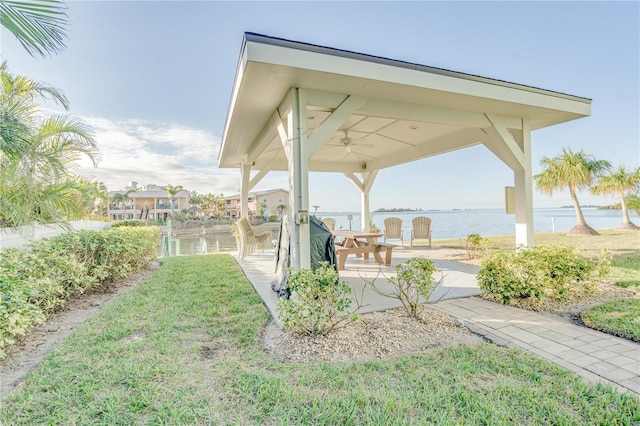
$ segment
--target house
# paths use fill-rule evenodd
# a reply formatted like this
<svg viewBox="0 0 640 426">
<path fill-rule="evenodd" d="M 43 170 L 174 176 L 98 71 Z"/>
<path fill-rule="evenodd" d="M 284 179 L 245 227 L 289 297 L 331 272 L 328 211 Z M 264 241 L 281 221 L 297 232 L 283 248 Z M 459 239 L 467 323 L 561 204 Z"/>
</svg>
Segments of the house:
<svg viewBox="0 0 640 426">
<path fill-rule="evenodd" d="M 270 214 L 278 214 L 279 216 L 288 209 L 289 191 L 282 189 L 273 189 L 269 190 L 248 193 L 248 212 L 251 219 L 257 217 L 262 211 L 262 216 L 266 216 Z M 240 218 L 241 198 L 239 194 L 225 197 L 224 214 L 224 218 L 235 219 Z"/>
<path fill-rule="evenodd" d="M 186 190 L 181 191 L 174 196 L 173 206 L 165 187 L 152 184 L 138 187 L 137 182 L 132 182 L 121 191 L 110 191 L 108 195 L 109 203 L 107 212 L 110 220 L 129 220 L 133 219 L 148 220 L 160 220 L 164 221 L 173 214 L 189 208 L 190 192 Z M 117 200 L 117 194 L 128 194 L 128 200 Z"/>
</svg>

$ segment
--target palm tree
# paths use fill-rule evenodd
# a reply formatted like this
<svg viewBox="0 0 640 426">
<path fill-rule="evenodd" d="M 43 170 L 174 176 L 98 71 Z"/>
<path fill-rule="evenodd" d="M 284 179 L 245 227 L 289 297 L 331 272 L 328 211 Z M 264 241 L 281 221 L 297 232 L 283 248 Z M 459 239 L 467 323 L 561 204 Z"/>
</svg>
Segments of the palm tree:
<svg viewBox="0 0 640 426">
<path fill-rule="evenodd" d="M 607 175 L 601 176 L 598 181 L 591 189 L 591 193 L 602 195 L 618 195 L 620 199 L 623 219 L 622 224 L 618 227 L 621 229 L 640 229 L 637 225 L 630 221 L 625 196 L 627 192 L 635 191 L 640 185 L 640 167 L 633 171 L 627 171 L 624 166 L 620 165 L 616 171 L 611 172 Z"/>
<path fill-rule="evenodd" d="M 107 187 L 105 183 L 101 181 L 97 182 L 92 182 L 92 186 L 93 208 L 97 203 L 100 218 L 103 219 L 104 217 L 105 205 L 108 195 Z"/>
<path fill-rule="evenodd" d="M 171 203 L 171 214 L 173 217 L 175 208 L 174 203 L 174 199 L 177 194 L 184 190 L 183 186 L 179 185 L 178 186 L 174 186 L 170 184 L 169 183 L 166 187 L 167 194 Z"/>
<path fill-rule="evenodd" d="M 0 81 L 1 85 L 0 108 L 0 153 L 13 158 L 24 155 L 31 144 L 30 138 L 32 133 L 31 125 L 39 119 L 39 106 L 33 99 L 49 99 L 61 105 L 67 111 L 70 103 L 63 93 L 54 87 L 19 76 L 15 76 L 8 71 L 7 62 L 3 61 L 0 65 Z"/>
<path fill-rule="evenodd" d="M 113 195 L 111 198 L 113 202 L 124 207 L 124 212 L 123 216 L 126 221 L 127 218 L 127 213 L 126 215 L 127 205 L 131 199 L 130 194 L 134 193 L 137 191 L 135 189 L 131 189 L 124 192 L 120 192 Z"/>
<path fill-rule="evenodd" d="M 38 54 L 43 57 L 49 54 L 61 52 L 65 47 L 64 40 L 67 36 L 67 29 L 68 21 L 65 2 L 58 0 L 23 1 L 4 0 L 0 1 L 0 24 L 13 34 L 32 57 Z"/>
<path fill-rule="evenodd" d="M 540 164 L 543 168 L 543 172 L 534 176 L 537 189 L 545 194 L 552 195 L 555 190 L 569 189 L 576 215 L 576 225 L 569 231 L 569 235 L 599 235 L 599 233 L 587 224 L 582 213 L 577 197 L 577 190 L 590 188 L 596 178 L 611 167 L 610 163 L 605 160 L 597 160 L 581 151 L 575 153 L 569 148 L 563 148 L 563 154 L 552 158 L 544 157 L 540 160 Z"/>
<path fill-rule="evenodd" d="M 36 100 L 52 98 L 68 109 L 68 102 L 62 93 L 55 88 L 9 73 L 6 63 L 1 63 L 0 71 L 0 226 L 17 226 L 29 224 L 34 221 L 47 222 L 64 221 L 83 216 L 87 209 L 86 197 L 90 196 L 86 179 L 80 179 L 72 173 L 79 158 L 87 156 L 96 166 L 99 156 L 97 146 L 90 130 L 80 122 L 62 115 L 42 118 Z"/>
<path fill-rule="evenodd" d="M 639 193 L 633 194 L 628 196 L 625 201 L 629 209 L 634 210 L 639 218 L 640 216 L 640 191 Z"/>
</svg>

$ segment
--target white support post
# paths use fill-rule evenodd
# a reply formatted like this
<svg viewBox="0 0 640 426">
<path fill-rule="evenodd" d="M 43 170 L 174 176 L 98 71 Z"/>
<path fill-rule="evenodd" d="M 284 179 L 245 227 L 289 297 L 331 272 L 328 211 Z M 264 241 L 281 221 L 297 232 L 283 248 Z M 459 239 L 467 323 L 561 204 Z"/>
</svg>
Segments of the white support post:
<svg viewBox="0 0 640 426">
<path fill-rule="evenodd" d="M 522 119 L 522 151 L 523 169 L 514 171 L 515 189 L 515 225 L 516 247 L 533 247 L 534 242 L 533 213 L 533 183 L 532 172 L 531 149 L 531 132 L 529 123 L 527 119 Z"/>
<path fill-rule="evenodd" d="M 370 204 L 369 202 L 370 198 L 369 194 L 378 172 L 379 171 L 375 170 L 370 172 L 364 172 L 361 174 L 362 178 L 361 208 L 362 221 L 361 222 L 362 226 L 361 231 L 365 232 L 369 232 L 370 222 L 369 212 L 370 210 Z"/>
<path fill-rule="evenodd" d="M 240 217 L 249 217 L 248 200 L 249 185 L 250 179 L 251 165 L 243 163 L 241 166 L 241 189 L 240 193 L 241 201 L 241 210 Z"/>
<path fill-rule="evenodd" d="M 292 227 L 291 266 L 296 269 L 304 268 L 309 269 L 311 265 L 310 258 L 310 227 L 308 222 L 300 223 L 298 216 L 300 212 L 309 212 L 308 160 L 309 156 L 308 152 L 306 119 L 307 101 L 306 92 L 298 88 L 291 88 L 291 107 L 288 120 L 288 141 L 291 145 L 290 155 L 288 159 L 289 167 L 290 204 L 291 208 L 289 213 L 292 224 L 296 224 Z"/>
<path fill-rule="evenodd" d="M 361 230 L 364 232 L 368 232 L 370 223 L 369 212 L 369 194 L 378 172 L 378 170 L 374 170 L 361 173 L 361 178 L 359 178 L 354 174 L 350 172 L 344 172 L 345 176 L 352 182 L 361 193 Z"/>
</svg>

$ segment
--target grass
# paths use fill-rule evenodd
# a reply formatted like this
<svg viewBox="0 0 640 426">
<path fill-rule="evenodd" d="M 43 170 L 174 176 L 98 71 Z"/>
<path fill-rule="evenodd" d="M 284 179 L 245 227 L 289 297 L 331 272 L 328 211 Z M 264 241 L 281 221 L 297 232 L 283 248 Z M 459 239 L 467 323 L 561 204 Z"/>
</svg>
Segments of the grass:
<svg viewBox="0 0 640 426">
<path fill-rule="evenodd" d="M 351 364 L 286 364 L 273 359 L 260 348 L 260 332 L 268 317 L 264 307 L 233 258 L 227 255 L 169 258 L 149 280 L 109 304 L 95 317 L 76 329 L 66 342 L 57 346 L 23 384 L 7 396 L 0 412 L 0 423 L 8 424 L 428 424 L 629 424 L 640 421 L 640 399 L 605 386 L 585 383 L 573 373 L 522 351 L 487 344 L 454 347 L 392 360 Z"/>
<path fill-rule="evenodd" d="M 581 314 L 581 318 L 585 324 L 590 327 L 623 337 L 640 343 L 640 299 L 616 299 L 591 308 L 585 311 Z"/>
</svg>

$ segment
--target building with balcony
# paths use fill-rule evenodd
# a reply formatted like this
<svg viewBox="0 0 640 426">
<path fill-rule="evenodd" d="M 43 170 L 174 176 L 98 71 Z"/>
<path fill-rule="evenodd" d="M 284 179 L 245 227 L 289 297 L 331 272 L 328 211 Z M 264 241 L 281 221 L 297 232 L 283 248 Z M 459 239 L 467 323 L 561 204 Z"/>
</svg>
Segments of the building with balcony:
<svg viewBox="0 0 640 426">
<path fill-rule="evenodd" d="M 276 214 L 280 215 L 288 210 L 289 202 L 289 191 L 282 189 L 273 189 L 269 190 L 249 193 L 248 200 L 248 214 L 250 219 L 256 218 L 262 209 L 263 216 L 267 216 L 270 214 Z M 225 197 L 224 214 L 224 218 L 237 219 L 241 217 L 241 199 L 239 194 Z"/>
<path fill-rule="evenodd" d="M 152 184 L 142 186 L 138 186 L 137 182 L 132 182 L 121 191 L 110 191 L 108 195 L 109 204 L 108 207 L 108 217 L 112 220 L 130 220 L 134 219 L 155 221 L 160 220 L 165 221 L 173 214 L 189 208 L 190 192 L 186 190 L 182 191 L 175 195 L 173 201 L 170 199 L 165 187 Z M 117 194 L 128 194 L 129 201 L 117 200 Z"/>
</svg>

